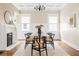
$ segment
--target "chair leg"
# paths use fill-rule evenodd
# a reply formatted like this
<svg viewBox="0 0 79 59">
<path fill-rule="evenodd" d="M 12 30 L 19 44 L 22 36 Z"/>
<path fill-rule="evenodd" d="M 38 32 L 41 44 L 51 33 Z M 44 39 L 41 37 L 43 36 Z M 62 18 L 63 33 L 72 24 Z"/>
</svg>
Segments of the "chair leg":
<svg viewBox="0 0 79 59">
<path fill-rule="evenodd" d="M 55 49 L 54 44 L 55 43 L 50 44 L 52 45 L 53 49 Z"/>
<path fill-rule="evenodd" d="M 25 45 L 25 49 L 27 45 L 27 44 L 26 42 Z"/>
<path fill-rule="evenodd" d="M 25 44 L 25 49 L 26 47 L 26 42 Z"/>
<path fill-rule="evenodd" d="M 55 49 L 54 44 L 53 42 L 53 49 Z"/>
<path fill-rule="evenodd" d="M 48 56 L 48 53 L 46 49 L 46 56 Z"/>
<path fill-rule="evenodd" d="M 41 56 L 40 45 L 39 46 L 39 56 Z"/>
<path fill-rule="evenodd" d="M 41 51 L 39 51 L 39 56 L 41 56 Z"/>
<path fill-rule="evenodd" d="M 46 47 L 46 56 L 48 56 L 47 48 L 47 44 Z"/>
<path fill-rule="evenodd" d="M 31 48 L 31 56 L 33 56 L 33 45 Z"/>
<path fill-rule="evenodd" d="M 41 56 L 40 45 L 39 47 L 39 56 Z"/>
</svg>

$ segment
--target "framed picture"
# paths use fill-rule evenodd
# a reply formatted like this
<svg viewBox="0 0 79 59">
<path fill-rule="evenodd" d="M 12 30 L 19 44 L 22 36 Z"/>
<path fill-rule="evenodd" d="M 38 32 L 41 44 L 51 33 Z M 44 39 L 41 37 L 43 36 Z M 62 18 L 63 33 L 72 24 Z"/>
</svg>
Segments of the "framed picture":
<svg viewBox="0 0 79 59">
<path fill-rule="evenodd" d="M 73 25 L 73 17 L 70 17 L 70 25 Z"/>
<path fill-rule="evenodd" d="M 76 27 L 76 14 L 74 14 L 74 15 L 70 17 L 69 22 L 70 26 Z"/>
</svg>

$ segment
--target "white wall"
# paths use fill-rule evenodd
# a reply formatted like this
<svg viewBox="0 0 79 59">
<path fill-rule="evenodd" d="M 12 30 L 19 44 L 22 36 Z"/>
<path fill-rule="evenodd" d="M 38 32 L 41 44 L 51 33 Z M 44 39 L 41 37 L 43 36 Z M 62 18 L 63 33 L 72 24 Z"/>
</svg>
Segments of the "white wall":
<svg viewBox="0 0 79 59">
<path fill-rule="evenodd" d="M 12 17 L 16 11 L 17 13 L 17 10 L 12 4 L 8 3 L 0 3 L 0 24 L 5 24 L 4 17 L 4 13 L 6 10 L 11 12 Z"/>
<path fill-rule="evenodd" d="M 75 13 L 76 15 L 76 28 L 79 28 L 79 22 L 78 24 L 79 20 L 79 4 L 75 3 L 73 4 L 69 4 L 66 6 L 64 8 L 61 12 L 61 21 L 60 19 L 61 23 L 61 30 L 64 31 L 68 30 L 74 28 L 69 25 L 69 18 L 73 16 Z M 62 30 L 62 27 L 66 27 L 64 28 Z"/>
<path fill-rule="evenodd" d="M 25 15 L 26 16 L 30 14 L 31 16 L 31 27 L 30 28 L 31 32 L 35 32 L 36 31 L 35 26 L 38 24 L 43 24 L 44 26 L 42 30 L 45 32 L 49 31 L 48 30 L 48 14 L 57 14 L 58 16 L 58 21 L 59 19 L 59 11 L 39 11 L 41 12 L 35 11 L 22 11 L 19 17 L 19 20 L 17 21 L 18 25 L 17 27 L 18 31 L 17 29 L 18 33 L 18 39 L 25 39 L 24 34 L 26 32 L 22 32 L 21 25 L 21 18 L 20 17 Z M 57 38 L 59 39 L 59 34 L 57 34 Z M 58 33 L 59 33 L 59 32 L 58 31 Z"/>
<path fill-rule="evenodd" d="M 67 43 L 69 45 L 75 48 L 79 48 L 78 46 L 79 46 L 78 42 L 79 44 L 79 30 L 78 32 L 79 28 L 79 4 L 75 3 L 76 4 L 69 4 L 66 6 L 64 8 L 61 12 L 60 22 L 61 26 L 60 25 L 61 31 L 61 39 Z M 74 27 L 70 26 L 69 21 L 70 17 L 72 17 L 75 13 L 76 15 L 76 27 Z"/>
<path fill-rule="evenodd" d="M 4 14 L 6 10 L 11 12 L 12 17 L 14 14 L 14 16 L 13 19 L 17 19 L 15 18 L 14 18 L 15 16 L 15 14 L 13 13 L 17 12 L 17 8 L 15 8 L 12 4 L 8 3 L 0 3 L 0 50 L 5 50 L 7 47 L 7 33 L 12 32 L 13 32 L 14 36 L 13 34 L 13 43 L 14 45 L 17 40 L 16 35 L 16 31 L 15 26 L 6 24 L 4 20 Z"/>
</svg>

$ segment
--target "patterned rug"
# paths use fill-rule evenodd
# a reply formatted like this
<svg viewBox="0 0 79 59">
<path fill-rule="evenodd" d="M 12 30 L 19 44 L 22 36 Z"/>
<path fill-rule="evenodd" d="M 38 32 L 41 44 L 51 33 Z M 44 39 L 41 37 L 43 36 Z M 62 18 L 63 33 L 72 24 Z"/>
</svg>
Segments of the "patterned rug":
<svg viewBox="0 0 79 59">
<path fill-rule="evenodd" d="M 58 45 L 56 41 L 55 42 L 55 51 L 53 48 L 50 44 L 48 45 L 47 46 L 48 56 L 69 56 L 69 54 L 64 50 L 62 49 L 64 48 L 62 48 Z M 21 44 L 18 49 L 14 54 L 13 56 L 31 56 L 31 45 L 28 45 L 25 50 L 24 48 L 25 44 L 24 43 L 26 42 L 21 42 Z M 39 52 L 34 50 L 33 56 L 39 56 Z M 44 52 L 40 53 L 43 55 L 41 56 L 46 56 L 46 53 Z"/>
</svg>

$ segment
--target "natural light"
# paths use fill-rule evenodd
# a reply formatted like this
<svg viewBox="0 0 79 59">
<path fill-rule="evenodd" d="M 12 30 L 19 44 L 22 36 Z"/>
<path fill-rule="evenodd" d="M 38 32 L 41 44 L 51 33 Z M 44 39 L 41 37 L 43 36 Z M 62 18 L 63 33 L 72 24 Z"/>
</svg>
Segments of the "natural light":
<svg viewBox="0 0 79 59">
<path fill-rule="evenodd" d="M 49 27 L 49 31 L 57 31 L 57 16 L 50 16 L 48 17 L 49 21 L 48 19 Z"/>
<path fill-rule="evenodd" d="M 25 17 L 23 15 L 21 19 L 22 25 L 22 31 L 29 31 L 30 29 L 30 17 L 29 16 Z"/>
</svg>

